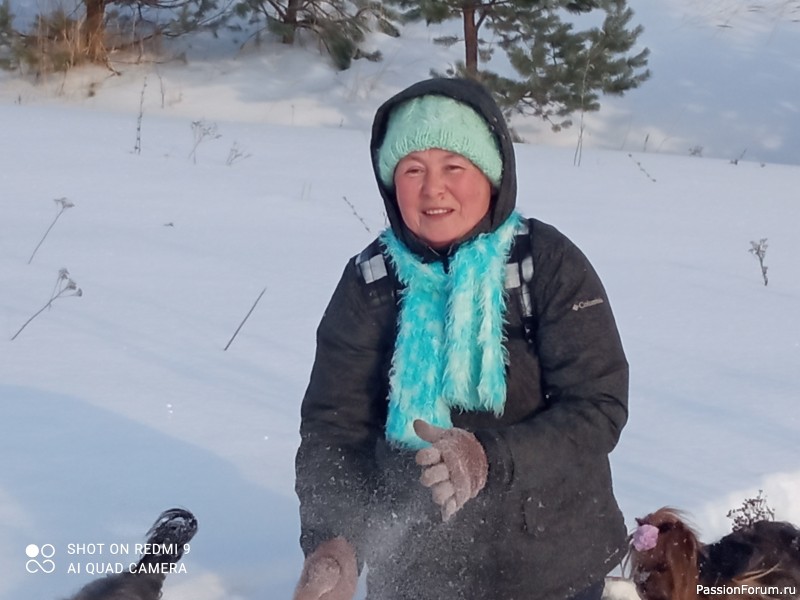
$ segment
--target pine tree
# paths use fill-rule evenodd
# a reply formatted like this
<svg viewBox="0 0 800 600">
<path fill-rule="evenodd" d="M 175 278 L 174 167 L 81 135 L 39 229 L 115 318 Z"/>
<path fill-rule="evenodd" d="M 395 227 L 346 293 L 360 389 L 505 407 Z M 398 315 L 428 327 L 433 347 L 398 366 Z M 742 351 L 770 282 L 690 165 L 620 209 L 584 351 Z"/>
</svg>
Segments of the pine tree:
<svg viewBox="0 0 800 600">
<path fill-rule="evenodd" d="M 0 3 L 0 68 L 5 69 L 12 69 L 17 67 L 20 41 L 20 36 L 13 26 L 14 16 L 10 8 L 10 0 L 3 0 Z"/>
<path fill-rule="evenodd" d="M 380 52 L 367 53 L 361 49 L 361 45 L 369 31 L 376 29 L 394 37 L 399 36 L 399 30 L 395 24 L 399 17 L 394 10 L 376 0 L 240 0 L 234 9 L 240 17 L 249 17 L 251 25 L 263 20 L 266 29 L 278 36 L 282 43 L 291 45 L 295 43 L 298 31 L 308 31 L 315 37 L 330 56 L 335 66 L 341 70 L 347 69 L 354 58 L 366 58 L 370 60 L 381 60 Z"/>
<path fill-rule="evenodd" d="M 479 79 L 490 88 L 508 117 L 515 112 L 537 116 L 549 122 L 556 131 L 571 124 L 568 115 L 578 111 L 598 111 L 600 94 L 620 95 L 637 87 L 651 75 L 646 68 L 649 51 L 644 49 L 634 54 L 630 54 L 643 30 L 642 26 L 631 27 L 633 12 L 623 0 L 391 0 L 401 8 L 405 19 L 439 23 L 457 18 L 463 21 L 465 56 L 448 74 Z M 518 77 L 506 77 L 479 66 L 490 59 L 496 46 L 504 50 Z M 571 20 L 598 20 L 601 14 L 602 24 L 577 31 Z M 479 36 L 483 28 L 493 33 L 494 44 L 490 45 Z M 435 41 L 448 45 L 460 40 L 455 37 L 442 37 Z"/>
</svg>

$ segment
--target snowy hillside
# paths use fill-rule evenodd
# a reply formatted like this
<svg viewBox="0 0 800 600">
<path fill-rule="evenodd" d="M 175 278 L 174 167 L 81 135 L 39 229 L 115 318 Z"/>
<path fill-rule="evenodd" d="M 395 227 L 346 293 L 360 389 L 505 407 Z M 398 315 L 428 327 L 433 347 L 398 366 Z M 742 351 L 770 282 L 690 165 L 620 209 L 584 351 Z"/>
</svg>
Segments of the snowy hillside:
<svg viewBox="0 0 800 600">
<path fill-rule="evenodd" d="M 0 431 L 0 599 L 58 598 L 89 580 L 85 564 L 118 560 L 118 556 L 68 556 L 68 543 L 137 543 L 162 509 L 179 504 L 196 512 L 201 528 L 185 561 L 188 572 L 168 580 L 167 599 L 212 600 L 287 597 L 301 566 L 292 463 L 297 437 L 299 403 L 312 361 L 315 327 L 346 260 L 368 243 L 384 224 L 369 164 L 364 131 L 218 122 L 219 138 L 202 142 L 193 161 L 190 119 L 145 117 L 141 155 L 132 153 L 136 116 L 64 108 L 3 105 L 0 114 L 5 140 L 0 256 L 0 390 L 3 409 Z M 632 368 L 631 419 L 613 459 L 617 495 L 629 521 L 666 503 L 689 510 L 709 538 L 727 531 L 725 512 L 762 487 L 781 518 L 800 522 L 797 391 L 800 387 L 800 287 L 797 190 L 800 168 L 658 155 L 586 151 L 581 167 L 572 166 L 572 150 L 519 145 L 521 210 L 558 226 L 588 253 L 609 290 Z M 26 574 L 24 548 L 30 543 L 55 546 L 57 569 L 53 574 Z M 59 298 L 10 342 L 23 323 L 48 301 L 61 268 L 66 268 L 84 295 Z M 765 287 L 749 241 L 768 237 L 769 285 Z M 29 265 L 27 260 L 59 210 L 53 199 L 65 197 L 75 204 L 61 215 Z M 267 291 L 227 352 L 223 348 L 263 287 Z M 233 141 L 251 156 L 226 166 Z M 82 563 L 84 573 L 66 573 L 70 563 Z M 371 228 L 367 232 L 344 197 Z"/>
</svg>

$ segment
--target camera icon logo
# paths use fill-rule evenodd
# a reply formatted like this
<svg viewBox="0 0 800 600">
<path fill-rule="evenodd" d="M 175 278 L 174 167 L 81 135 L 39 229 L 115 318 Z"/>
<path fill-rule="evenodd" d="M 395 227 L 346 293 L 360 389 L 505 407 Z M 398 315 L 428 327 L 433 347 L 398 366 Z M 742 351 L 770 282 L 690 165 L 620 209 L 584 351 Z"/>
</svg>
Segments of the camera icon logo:
<svg viewBox="0 0 800 600">
<path fill-rule="evenodd" d="M 26 569 L 28 573 L 52 573 L 55 569 L 55 563 L 52 559 L 55 554 L 55 547 L 51 544 L 44 544 L 41 547 L 35 544 L 29 544 L 25 550 L 25 554 L 29 559 L 26 563 Z"/>
</svg>

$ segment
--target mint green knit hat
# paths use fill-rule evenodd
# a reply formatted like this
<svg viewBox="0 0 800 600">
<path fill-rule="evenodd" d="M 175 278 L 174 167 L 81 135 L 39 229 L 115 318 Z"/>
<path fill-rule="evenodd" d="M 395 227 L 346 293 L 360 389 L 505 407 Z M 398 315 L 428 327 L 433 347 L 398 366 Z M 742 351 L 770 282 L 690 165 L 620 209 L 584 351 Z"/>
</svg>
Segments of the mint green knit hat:
<svg viewBox="0 0 800 600">
<path fill-rule="evenodd" d="M 468 159 L 481 170 L 496 188 L 502 178 L 503 162 L 497 143 L 485 120 L 473 109 L 467 105 L 446 96 L 426 95 L 408 101 L 395 108 L 389 117 L 385 136 L 378 152 L 378 168 L 381 181 L 388 187 L 393 187 L 394 171 L 400 160 L 411 152 L 437 148 L 460 154 Z"/>
</svg>

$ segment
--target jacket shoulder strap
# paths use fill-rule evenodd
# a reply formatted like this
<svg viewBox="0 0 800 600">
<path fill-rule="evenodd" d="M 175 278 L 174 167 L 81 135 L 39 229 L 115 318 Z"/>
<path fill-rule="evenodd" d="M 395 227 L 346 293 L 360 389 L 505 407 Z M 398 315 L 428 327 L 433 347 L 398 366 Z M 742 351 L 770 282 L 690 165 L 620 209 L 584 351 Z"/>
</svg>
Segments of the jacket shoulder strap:
<svg viewBox="0 0 800 600">
<path fill-rule="evenodd" d="M 521 315 L 525 337 L 528 343 L 533 345 L 535 341 L 536 323 L 536 315 L 532 291 L 535 270 L 533 256 L 532 231 L 529 220 L 525 220 L 519 225 L 506 269 L 505 287 L 514 298 Z"/>
<path fill-rule="evenodd" d="M 521 314 L 525 337 L 528 343 L 534 345 L 537 322 L 532 291 L 534 274 L 534 264 L 532 250 L 532 231 L 529 221 L 525 220 L 518 226 L 505 274 L 505 286 Z M 368 303 L 376 306 L 389 302 L 396 303 L 400 285 L 389 262 L 382 253 L 380 243 L 377 239 L 353 259 L 366 293 Z"/>
<path fill-rule="evenodd" d="M 353 259 L 361 281 L 364 286 L 369 305 L 380 305 L 390 301 L 396 302 L 396 278 L 390 265 L 382 253 L 380 243 L 377 239 Z"/>
</svg>

